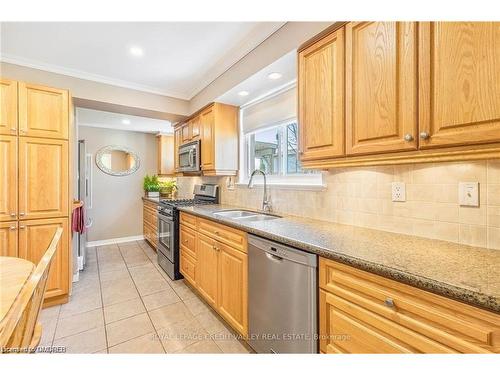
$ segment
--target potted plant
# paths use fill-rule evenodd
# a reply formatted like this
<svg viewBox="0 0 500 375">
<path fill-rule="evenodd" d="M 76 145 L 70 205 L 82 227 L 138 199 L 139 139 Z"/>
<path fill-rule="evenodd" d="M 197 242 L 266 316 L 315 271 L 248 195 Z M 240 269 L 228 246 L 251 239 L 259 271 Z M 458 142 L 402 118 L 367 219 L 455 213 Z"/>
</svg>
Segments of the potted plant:
<svg viewBox="0 0 500 375">
<path fill-rule="evenodd" d="M 172 180 L 168 181 L 164 181 L 160 182 L 160 193 L 162 197 L 171 198 L 174 192 L 177 188 L 176 181 Z"/>
<path fill-rule="evenodd" d="M 143 183 L 143 187 L 147 197 L 159 197 L 160 193 L 160 183 L 158 179 L 158 176 L 154 175 L 152 176 L 146 175 L 144 178 Z"/>
</svg>

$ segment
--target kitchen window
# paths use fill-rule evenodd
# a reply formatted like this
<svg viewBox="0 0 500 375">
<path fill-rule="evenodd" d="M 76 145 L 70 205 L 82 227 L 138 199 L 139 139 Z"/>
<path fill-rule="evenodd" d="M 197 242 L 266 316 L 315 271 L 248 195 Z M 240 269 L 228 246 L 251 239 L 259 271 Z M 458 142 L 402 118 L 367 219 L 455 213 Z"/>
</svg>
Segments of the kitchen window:
<svg viewBox="0 0 500 375">
<path fill-rule="evenodd" d="M 243 106 L 240 113 L 241 135 L 241 149 L 239 184 L 247 184 L 253 170 L 260 169 L 266 173 L 268 184 L 286 188 L 296 189 L 319 190 L 324 189 L 322 175 L 319 171 L 303 169 L 300 162 L 298 147 L 299 129 L 296 114 L 296 90 L 294 86 L 284 91 L 271 95 L 255 104 Z M 263 184 L 262 176 L 256 175 L 254 179 L 256 185 Z"/>
</svg>

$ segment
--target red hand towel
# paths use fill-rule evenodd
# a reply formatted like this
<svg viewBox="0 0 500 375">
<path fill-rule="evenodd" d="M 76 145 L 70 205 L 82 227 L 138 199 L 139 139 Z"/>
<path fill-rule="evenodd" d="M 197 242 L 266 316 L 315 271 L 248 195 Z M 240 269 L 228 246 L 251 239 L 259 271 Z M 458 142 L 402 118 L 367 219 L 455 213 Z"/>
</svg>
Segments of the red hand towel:
<svg viewBox="0 0 500 375">
<path fill-rule="evenodd" d="M 72 230 L 75 232 L 82 234 L 85 232 L 85 214 L 84 207 L 82 206 L 73 210 L 72 219 Z"/>
</svg>

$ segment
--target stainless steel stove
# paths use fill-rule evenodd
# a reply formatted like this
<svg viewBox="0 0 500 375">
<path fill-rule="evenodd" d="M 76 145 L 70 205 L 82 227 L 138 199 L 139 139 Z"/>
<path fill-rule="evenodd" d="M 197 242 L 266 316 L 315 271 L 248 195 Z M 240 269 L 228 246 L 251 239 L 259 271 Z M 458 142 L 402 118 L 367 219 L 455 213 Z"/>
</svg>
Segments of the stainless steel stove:
<svg viewBox="0 0 500 375">
<path fill-rule="evenodd" d="M 194 185 L 194 199 L 168 199 L 160 200 L 158 208 L 158 243 L 159 243 L 157 255 L 158 263 L 172 280 L 182 279 L 182 276 L 179 271 L 179 212 L 176 208 L 181 207 L 198 205 L 215 204 L 219 203 L 219 192 L 218 185 L 210 184 Z"/>
</svg>

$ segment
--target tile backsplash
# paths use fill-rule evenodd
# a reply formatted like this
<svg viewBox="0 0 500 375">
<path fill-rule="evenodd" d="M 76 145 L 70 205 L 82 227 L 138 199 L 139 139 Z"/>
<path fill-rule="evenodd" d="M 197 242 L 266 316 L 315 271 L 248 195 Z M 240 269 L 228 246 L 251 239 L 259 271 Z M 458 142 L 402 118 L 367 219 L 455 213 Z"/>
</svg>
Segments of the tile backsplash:
<svg viewBox="0 0 500 375">
<path fill-rule="evenodd" d="M 500 249 L 500 160 L 446 163 L 335 169 L 323 173 L 327 188 L 322 191 L 305 191 L 270 187 L 271 200 L 274 212 L 388 231 L 444 240 L 470 245 Z M 249 189 L 244 186 L 237 186 L 233 191 L 226 188 L 226 178 L 202 177 L 180 177 L 178 181 L 180 196 L 191 196 L 193 184 L 202 182 L 219 183 L 222 189 L 221 194 L 221 203 L 255 209 L 260 209 L 262 198 L 262 188 Z M 458 183 L 477 181 L 480 185 L 480 207 L 461 207 L 458 202 Z M 391 202 L 391 182 L 404 182 L 406 186 L 406 202 Z"/>
</svg>

